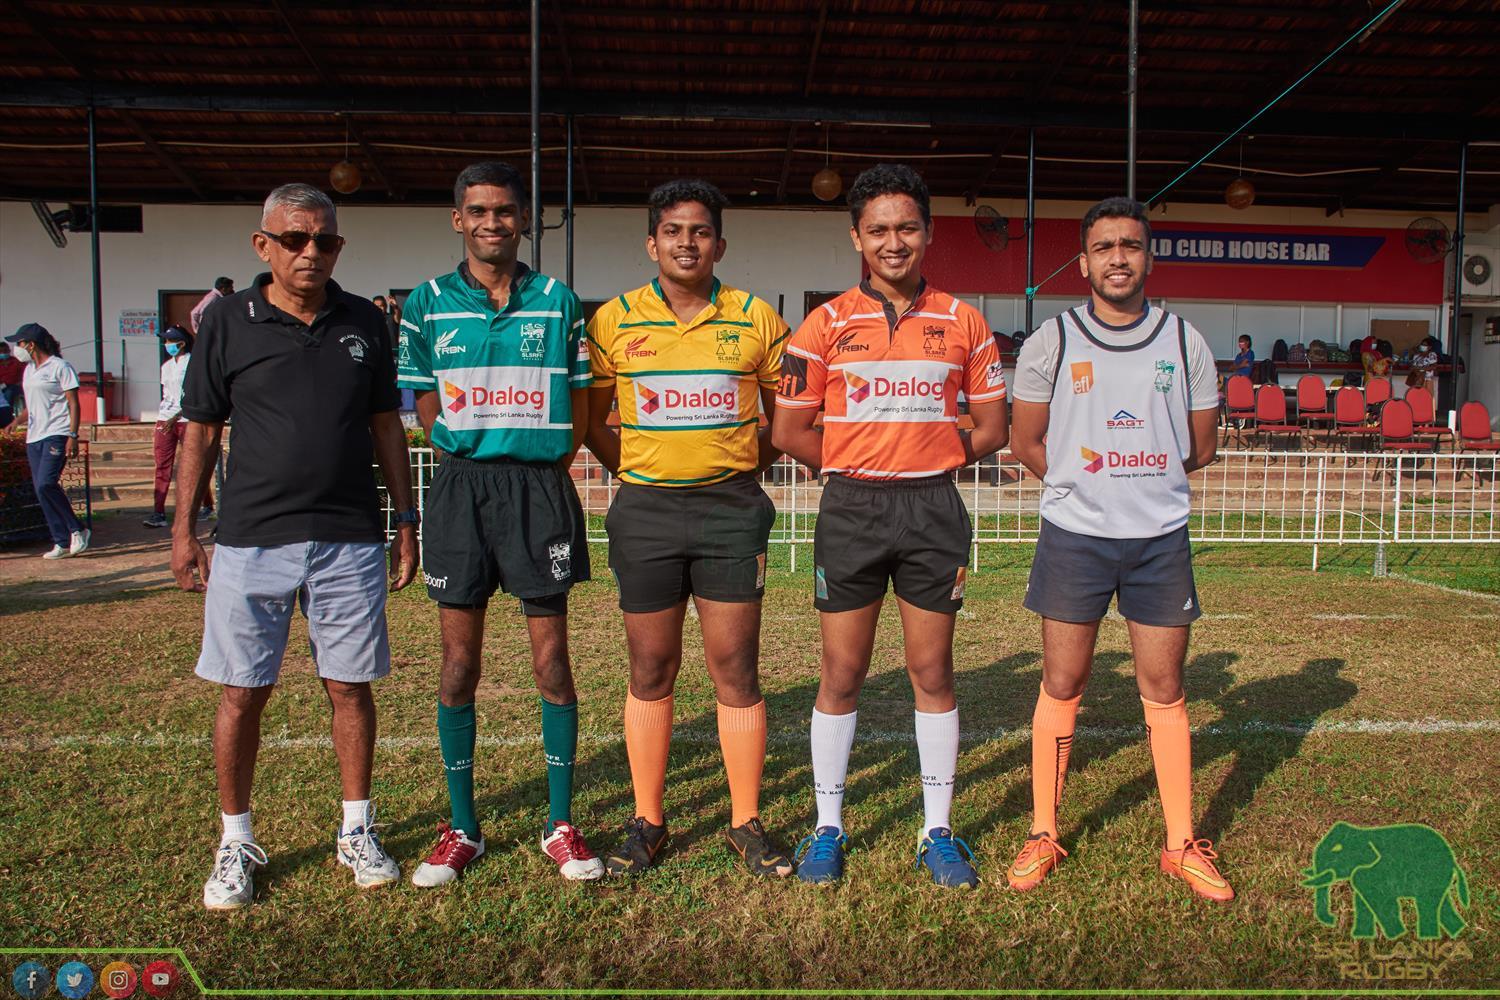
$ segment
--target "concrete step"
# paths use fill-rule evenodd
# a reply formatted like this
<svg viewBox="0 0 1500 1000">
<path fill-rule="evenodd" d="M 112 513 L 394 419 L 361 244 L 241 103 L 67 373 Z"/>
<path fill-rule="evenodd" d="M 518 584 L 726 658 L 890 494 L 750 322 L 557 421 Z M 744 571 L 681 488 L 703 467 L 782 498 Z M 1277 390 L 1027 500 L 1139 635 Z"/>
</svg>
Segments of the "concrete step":
<svg viewBox="0 0 1500 1000">
<path fill-rule="evenodd" d="M 154 501 L 154 492 L 152 484 L 118 484 L 102 483 L 96 480 L 91 485 L 90 493 L 91 501 L 96 504 L 117 501 L 149 508 Z"/>
<path fill-rule="evenodd" d="M 95 482 L 106 482 L 118 484 L 124 482 L 137 482 L 150 483 L 154 482 L 154 470 L 150 468 L 124 468 L 107 465 L 95 465 L 90 466 L 90 479 Z"/>
<path fill-rule="evenodd" d="M 96 469 L 103 466 L 124 467 L 154 468 L 154 454 L 148 446 L 129 449 L 103 448 L 90 448 L 90 466 Z"/>
<path fill-rule="evenodd" d="M 143 442 L 149 445 L 154 433 L 154 422 L 120 422 L 118 423 L 96 424 L 88 426 L 88 438 L 89 442 L 110 443 Z"/>
</svg>

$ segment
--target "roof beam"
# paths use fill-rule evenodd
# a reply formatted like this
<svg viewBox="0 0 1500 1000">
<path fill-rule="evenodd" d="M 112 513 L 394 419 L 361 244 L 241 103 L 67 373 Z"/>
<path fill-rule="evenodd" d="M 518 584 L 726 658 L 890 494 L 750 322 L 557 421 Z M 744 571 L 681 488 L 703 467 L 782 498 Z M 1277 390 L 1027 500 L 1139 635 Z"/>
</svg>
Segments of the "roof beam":
<svg viewBox="0 0 1500 1000">
<path fill-rule="evenodd" d="M 137 134 L 151 153 L 161 162 L 163 166 L 200 200 L 207 200 L 207 196 L 203 188 L 181 164 L 177 158 L 159 144 L 153 136 L 132 112 L 121 109 L 118 113 L 121 120 Z"/>
<path fill-rule="evenodd" d="M 801 93 L 804 100 L 809 96 L 816 71 L 816 66 L 824 32 L 828 18 L 828 0 L 820 0 L 816 25 L 809 49 Z M 788 126 L 786 146 L 775 196 L 777 203 L 785 201 L 797 135 L 798 125 L 794 122 Z"/>
<path fill-rule="evenodd" d="M 564 82 L 568 90 L 575 89 L 574 71 L 563 9 L 560 0 L 549 0 L 548 9 L 554 24 L 562 61 Z M 594 194 L 581 139 L 576 120 L 565 119 L 565 127 L 572 130 L 574 156 L 586 200 L 594 202 Z"/>
</svg>

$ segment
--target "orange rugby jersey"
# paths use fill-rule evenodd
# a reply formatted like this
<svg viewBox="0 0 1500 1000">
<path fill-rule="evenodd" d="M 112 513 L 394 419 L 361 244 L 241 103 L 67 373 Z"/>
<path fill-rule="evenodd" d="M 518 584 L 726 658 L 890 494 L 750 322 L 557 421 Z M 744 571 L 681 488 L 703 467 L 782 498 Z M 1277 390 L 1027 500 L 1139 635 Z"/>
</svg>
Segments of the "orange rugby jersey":
<svg viewBox="0 0 1500 1000">
<path fill-rule="evenodd" d="M 866 281 L 810 313 L 790 339 L 783 362 L 777 405 L 789 409 L 824 408 L 822 470 L 867 479 L 915 478 L 940 474 L 964 466 L 965 460 L 957 426 L 959 393 L 974 403 L 1004 399 L 1006 390 L 996 345 L 986 322 L 976 309 L 923 283 L 910 307 L 902 315 Z"/>
</svg>

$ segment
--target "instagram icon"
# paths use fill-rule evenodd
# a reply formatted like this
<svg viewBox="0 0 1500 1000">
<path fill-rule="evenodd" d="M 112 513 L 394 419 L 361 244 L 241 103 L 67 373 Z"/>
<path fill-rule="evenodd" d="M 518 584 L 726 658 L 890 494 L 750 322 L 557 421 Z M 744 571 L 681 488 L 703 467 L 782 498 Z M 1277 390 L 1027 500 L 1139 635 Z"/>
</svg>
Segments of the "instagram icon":
<svg viewBox="0 0 1500 1000">
<path fill-rule="evenodd" d="M 105 995 L 116 1000 L 132 996 L 136 990 L 138 979 L 136 971 L 131 964 L 121 961 L 108 963 L 100 972 L 99 981 L 100 986 Z"/>
</svg>

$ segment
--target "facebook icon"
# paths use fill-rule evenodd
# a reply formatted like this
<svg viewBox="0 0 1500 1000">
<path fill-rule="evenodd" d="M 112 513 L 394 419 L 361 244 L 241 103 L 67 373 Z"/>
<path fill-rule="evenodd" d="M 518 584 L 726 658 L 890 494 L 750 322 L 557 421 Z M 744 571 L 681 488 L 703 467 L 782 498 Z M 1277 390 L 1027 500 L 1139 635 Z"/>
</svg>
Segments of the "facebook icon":
<svg viewBox="0 0 1500 1000">
<path fill-rule="evenodd" d="M 45 967 L 34 961 L 26 961 L 14 970 L 12 978 L 13 987 L 17 995 L 28 1000 L 34 1000 L 44 994 L 50 986 L 50 975 Z"/>
</svg>

